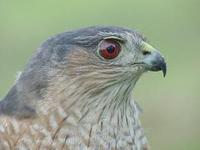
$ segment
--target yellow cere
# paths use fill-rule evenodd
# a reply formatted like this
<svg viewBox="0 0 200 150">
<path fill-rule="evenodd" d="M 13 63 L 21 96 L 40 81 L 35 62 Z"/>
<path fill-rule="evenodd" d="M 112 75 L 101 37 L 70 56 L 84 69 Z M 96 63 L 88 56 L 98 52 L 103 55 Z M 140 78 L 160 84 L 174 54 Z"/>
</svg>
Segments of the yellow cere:
<svg viewBox="0 0 200 150">
<path fill-rule="evenodd" d="M 143 41 L 142 44 L 142 51 L 151 52 L 155 51 L 155 48 L 153 47 L 149 44 Z"/>
</svg>

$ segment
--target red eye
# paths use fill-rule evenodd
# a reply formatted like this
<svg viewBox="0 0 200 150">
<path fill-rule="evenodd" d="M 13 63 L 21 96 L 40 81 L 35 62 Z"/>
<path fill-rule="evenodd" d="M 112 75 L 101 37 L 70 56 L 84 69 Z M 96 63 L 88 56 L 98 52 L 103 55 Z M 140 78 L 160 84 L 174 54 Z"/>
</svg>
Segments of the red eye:
<svg viewBox="0 0 200 150">
<path fill-rule="evenodd" d="M 117 57 L 121 50 L 121 46 L 120 45 L 117 41 L 111 40 L 105 40 L 100 44 L 99 51 L 100 55 L 106 59 L 115 59 L 113 58 Z"/>
</svg>

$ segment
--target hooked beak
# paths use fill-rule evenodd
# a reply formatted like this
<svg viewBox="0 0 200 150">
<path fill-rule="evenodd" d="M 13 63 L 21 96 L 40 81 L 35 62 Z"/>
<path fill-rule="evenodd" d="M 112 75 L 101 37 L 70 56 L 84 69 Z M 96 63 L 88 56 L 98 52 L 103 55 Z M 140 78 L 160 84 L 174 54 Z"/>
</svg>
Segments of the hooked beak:
<svg viewBox="0 0 200 150">
<path fill-rule="evenodd" d="M 142 51 L 144 55 L 144 60 L 143 58 L 142 62 L 145 66 L 148 71 L 161 71 L 163 72 L 163 76 L 165 77 L 167 70 L 167 68 L 166 63 L 164 58 L 157 50 L 147 43 L 145 42 L 143 42 L 142 45 Z"/>
</svg>

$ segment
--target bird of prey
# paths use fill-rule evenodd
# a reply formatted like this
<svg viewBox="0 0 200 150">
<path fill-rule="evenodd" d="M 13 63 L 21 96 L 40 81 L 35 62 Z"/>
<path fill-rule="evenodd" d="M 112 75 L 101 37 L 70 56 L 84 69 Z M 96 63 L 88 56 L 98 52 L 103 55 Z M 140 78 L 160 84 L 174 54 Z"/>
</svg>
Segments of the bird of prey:
<svg viewBox="0 0 200 150">
<path fill-rule="evenodd" d="M 161 53 L 151 46 L 143 35 L 137 31 L 119 27 L 109 26 L 95 26 L 62 33 L 54 36 L 50 38 L 40 46 L 30 59 L 23 71 L 10 90 L 0 103 L 0 149 L 17 149 L 21 150 L 44 149 L 97 150 L 148 150 L 148 143 L 139 119 L 140 109 L 133 97 L 133 90 L 136 83 L 143 73 L 149 71 L 163 71 L 164 77 L 166 73 L 166 63 Z"/>
</svg>

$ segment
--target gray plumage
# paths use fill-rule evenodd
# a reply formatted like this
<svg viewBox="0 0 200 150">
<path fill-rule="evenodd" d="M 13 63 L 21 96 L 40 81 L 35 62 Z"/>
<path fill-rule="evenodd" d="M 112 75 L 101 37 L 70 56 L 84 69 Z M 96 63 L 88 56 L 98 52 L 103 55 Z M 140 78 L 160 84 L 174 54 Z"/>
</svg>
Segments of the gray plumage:
<svg viewBox="0 0 200 150">
<path fill-rule="evenodd" d="M 166 65 L 163 58 L 158 51 L 146 43 L 146 39 L 139 33 L 135 31 L 118 27 L 90 27 L 73 31 L 61 33 L 49 39 L 41 45 L 31 58 L 19 78 L 5 97 L 0 103 L 0 110 L 1 118 L 4 122 L 0 128 L 3 134 L 12 123 L 16 121 L 18 125 L 13 125 L 14 130 L 16 130 L 16 126 L 30 126 L 19 140 L 19 144 L 14 145 L 17 147 L 20 145 L 26 149 L 31 149 L 34 147 L 26 143 L 25 135 L 29 136 L 40 135 L 43 129 L 48 131 L 43 138 L 44 142 L 39 146 L 42 149 L 50 147 L 56 149 L 60 148 L 79 149 L 131 149 L 138 150 L 147 148 L 147 141 L 140 124 L 138 116 L 139 110 L 132 96 L 132 91 L 137 81 L 142 74 L 147 71 L 157 71 L 162 70 L 165 76 L 166 70 Z M 116 58 L 107 60 L 101 57 L 99 53 L 99 46 L 101 42 L 107 40 L 113 40 L 118 42 L 121 47 L 121 51 Z M 20 131 L 15 131 L 16 135 L 21 135 Z M 35 126 L 41 129 L 36 132 Z M 5 136 L 3 136 L 1 141 L 5 140 Z M 35 138 L 29 138 L 33 141 Z M 55 131 L 59 129 L 59 133 Z"/>
</svg>

